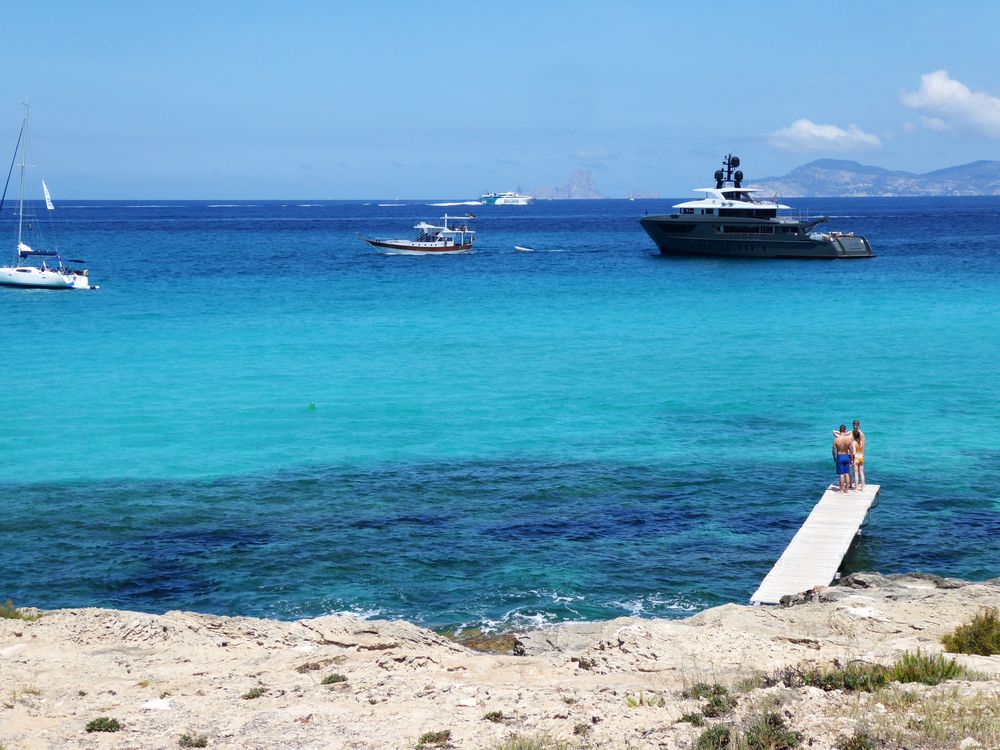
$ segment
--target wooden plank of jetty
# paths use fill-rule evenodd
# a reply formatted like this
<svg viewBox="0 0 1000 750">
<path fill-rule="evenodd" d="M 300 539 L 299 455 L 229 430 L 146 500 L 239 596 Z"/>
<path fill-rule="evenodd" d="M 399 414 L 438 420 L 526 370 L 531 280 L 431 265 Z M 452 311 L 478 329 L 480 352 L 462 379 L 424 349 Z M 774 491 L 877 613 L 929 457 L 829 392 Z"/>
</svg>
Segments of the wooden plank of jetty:
<svg viewBox="0 0 1000 750">
<path fill-rule="evenodd" d="M 831 484 L 751 598 L 751 604 L 779 604 L 782 596 L 808 591 L 816 586 L 830 585 L 837 576 L 839 567 L 871 509 L 876 503 L 880 485 L 867 485 L 864 490 L 841 494 L 836 486 Z"/>
</svg>

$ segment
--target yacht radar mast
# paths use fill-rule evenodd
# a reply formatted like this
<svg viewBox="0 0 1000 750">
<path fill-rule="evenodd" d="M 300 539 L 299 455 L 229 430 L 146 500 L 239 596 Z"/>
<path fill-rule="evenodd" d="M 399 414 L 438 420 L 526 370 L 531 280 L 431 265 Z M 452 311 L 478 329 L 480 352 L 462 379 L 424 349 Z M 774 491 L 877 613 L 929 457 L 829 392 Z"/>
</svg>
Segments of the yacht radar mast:
<svg viewBox="0 0 1000 750">
<path fill-rule="evenodd" d="M 719 169 L 715 171 L 714 177 L 716 181 L 716 189 L 722 189 L 727 182 L 732 182 L 734 188 L 741 188 L 744 177 L 743 172 L 738 170 L 740 163 L 739 157 L 728 153 L 723 163 L 724 169 Z"/>
</svg>

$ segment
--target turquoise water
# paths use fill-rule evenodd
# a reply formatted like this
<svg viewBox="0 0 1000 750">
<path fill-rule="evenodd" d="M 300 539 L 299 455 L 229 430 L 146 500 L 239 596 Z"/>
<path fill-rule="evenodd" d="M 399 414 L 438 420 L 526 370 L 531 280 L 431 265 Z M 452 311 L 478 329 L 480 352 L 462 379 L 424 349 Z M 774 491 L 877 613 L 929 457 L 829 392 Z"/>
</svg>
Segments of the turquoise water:
<svg viewBox="0 0 1000 750">
<path fill-rule="evenodd" d="M 637 613 L 672 617 L 727 601 L 745 601 L 832 477 L 830 429 L 857 417 L 868 434 L 869 481 L 883 484 L 882 503 L 847 561 L 847 569 L 917 570 L 980 579 L 1000 574 L 994 542 L 1000 529 L 1000 198 L 796 200 L 815 215 L 832 214 L 830 228 L 865 233 L 879 257 L 854 263 L 660 258 L 636 218 L 662 209 L 669 201 L 561 201 L 478 209 L 479 251 L 452 257 L 384 257 L 359 241 L 356 234 L 397 235 L 443 211 L 419 201 L 393 207 L 357 203 L 88 203 L 60 207 L 57 233 L 66 254 L 88 258 L 99 292 L 61 293 L 0 289 L 2 368 L 7 407 L 0 419 L 0 596 L 43 607 L 86 605 L 294 617 L 344 610 L 433 624 L 506 626 Z M 0 237 L 14 233 L 6 213 Z"/>
</svg>

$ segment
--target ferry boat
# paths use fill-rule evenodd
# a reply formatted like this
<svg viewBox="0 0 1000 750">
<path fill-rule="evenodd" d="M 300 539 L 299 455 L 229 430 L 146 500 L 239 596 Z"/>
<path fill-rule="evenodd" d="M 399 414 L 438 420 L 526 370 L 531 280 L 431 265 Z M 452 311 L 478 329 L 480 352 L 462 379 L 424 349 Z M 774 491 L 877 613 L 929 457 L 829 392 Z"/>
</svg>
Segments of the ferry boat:
<svg viewBox="0 0 1000 750">
<path fill-rule="evenodd" d="M 513 192 L 506 192 L 500 193 L 493 192 L 484 194 L 480 198 L 480 202 L 485 205 L 528 205 L 534 200 L 532 196 L 524 195 Z"/>
<path fill-rule="evenodd" d="M 739 169 L 740 159 L 730 154 L 725 157 L 723 169 L 715 170 L 715 188 L 702 188 L 695 191 L 706 194 L 704 198 L 675 204 L 676 213 L 644 216 L 639 222 L 659 248 L 661 255 L 686 255 L 761 258 L 818 259 L 870 258 L 874 255 L 866 238 L 853 233 L 816 231 L 817 226 L 828 221 L 828 217 L 806 220 L 777 215 L 779 211 L 791 208 L 774 200 L 760 200 L 759 189 L 743 187 L 744 175 Z"/>
<path fill-rule="evenodd" d="M 436 255 L 457 254 L 467 252 L 473 247 L 476 232 L 469 228 L 469 222 L 476 217 L 469 213 L 463 217 L 452 217 L 445 214 L 442 225 L 433 225 L 422 221 L 413 227 L 419 232 L 415 239 L 364 239 L 368 244 L 381 250 L 386 254 L 399 255 Z"/>
</svg>

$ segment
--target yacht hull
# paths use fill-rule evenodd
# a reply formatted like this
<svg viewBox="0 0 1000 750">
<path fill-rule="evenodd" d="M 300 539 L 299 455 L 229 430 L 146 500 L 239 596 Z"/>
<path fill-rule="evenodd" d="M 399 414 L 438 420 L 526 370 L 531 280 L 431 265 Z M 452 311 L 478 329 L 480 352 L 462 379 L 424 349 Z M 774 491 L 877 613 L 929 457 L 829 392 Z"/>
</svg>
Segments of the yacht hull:
<svg viewBox="0 0 1000 750">
<path fill-rule="evenodd" d="M 90 285 L 88 277 L 82 274 L 66 273 L 29 266 L 22 266 L 18 267 L 0 267 L 0 285 L 21 288 L 54 289 L 95 289 L 98 287 Z"/>
<path fill-rule="evenodd" d="M 833 233 L 808 233 L 808 224 L 766 223 L 749 222 L 739 228 L 747 231 L 724 233 L 717 230 L 720 222 L 682 222 L 667 216 L 649 216 L 641 219 L 640 223 L 663 255 L 732 257 L 774 259 L 851 259 L 872 257 L 873 253 L 867 240 L 860 235 Z"/>
</svg>

